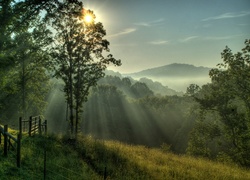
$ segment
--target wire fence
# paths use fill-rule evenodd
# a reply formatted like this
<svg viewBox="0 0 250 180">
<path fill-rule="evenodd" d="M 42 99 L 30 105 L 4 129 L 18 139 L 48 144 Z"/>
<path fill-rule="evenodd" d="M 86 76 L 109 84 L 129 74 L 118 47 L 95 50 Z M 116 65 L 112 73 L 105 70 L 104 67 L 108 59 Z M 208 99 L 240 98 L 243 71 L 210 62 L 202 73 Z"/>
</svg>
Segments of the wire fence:
<svg viewBox="0 0 250 180">
<path fill-rule="evenodd" d="M 55 177 L 58 178 L 69 179 L 71 180 L 71 175 L 75 175 L 73 176 L 78 178 L 76 179 L 86 179 L 86 175 L 85 177 L 84 175 L 79 173 L 80 172 L 73 171 L 72 169 L 52 163 L 53 162 L 48 162 L 47 165 L 47 167 L 50 167 L 46 169 L 46 177 L 45 175 L 46 179 L 48 176 L 50 180 L 51 178 Z M 57 169 L 57 172 L 56 172 L 50 169 Z M 62 171 L 64 173 L 61 173 Z M 60 173 L 58 173 L 59 171 Z"/>
<path fill-rule="evenodd" d="M 41 179 L 43 176 L 43 179 L 72 179 L 73 176 L 75 180 L 76 179 L 86 179 L 86 175 L 82 170 L 78 171 L 73 170 L 70 168 L 63 166 L 57 164 L 51 161 L 51 156 L 49 152 L 46 147 L 47 141 L 46 143 L 47 138 L 46 133 L 45 133 L 44 140 L 43 139 L 44 147 L 44 152 L 39 148 L 35 149 L 33 153 L 34 153 L 34 157 L 29 154 L 23 151 L 23 155 L 27 157 L 24 158 L 33 159 L 35 160 L 32 160 L 33 167 L 27 168 L 27 166 L 24 166 L 21 171 L 17 171 L 17 175 L 24 175 L 21 173 L 25 172 L 28 173 L 29 178 L 34 179 Z M 15 160 L 15 155 L 14 151 L 10 151 L 11 150 L 16 150 L 15 147 L 18 142 L 11 143 L 9 138 L 8 141 L 8 151 L 9 151 L 11 156 L 9 156 L 10 160 L 11 161 Z M 23 132 L 27 129 L 31 129 L 31 126 L 28 127 L 30 128 L 26 128 L 25 126 L 21 126 L 26 123 L 26 121 L 20 118 L 20 128 L 20 132 L 21 136 Z M 22 139 L 22 143 L 26 144 L 30 141 L 34 141 L 26 136 L 27 137 Z M 35 123 L 39 125 L 37 129 L 41 132 L 41 125 L 43 125 L 39 116 L 38 119 L 38 123 Z M 31 131 L 30 131 L 26 133 L 30 136 L 31 135 Z M 47 123 L 44 127 L 46 128 L 45 132 L 47 131 Z M 104 180 L 105 179 L 106 169 L 105 167 Z M 27 121 L 31 123 L 32 118 L 31 116 L 30 121 Z M 34 167 L 35 167 L 39 167 L 38 169 L 34 169 Z M 41 164 L 44 164 L 44 167 L 41 166 Z M 3 135 L 5 133 L 1 131 Z M 21 139 L 20 137 L 20 141 L 21 143 Z M 102 177 L 100 175 L 100 174 L 98 176 Z M 1 130 L 3 129 L 2 127 Z M 37 133 L 40 134 L 42 133 Z"/>
<path fill-rule="evenodd" d="M 65 179 L 70 180 L 70 178 L 68 178 L 60 174 L 54 172 L 50 170 L 46 170 L 57 176 L 58 177 Z"/>
</svg>

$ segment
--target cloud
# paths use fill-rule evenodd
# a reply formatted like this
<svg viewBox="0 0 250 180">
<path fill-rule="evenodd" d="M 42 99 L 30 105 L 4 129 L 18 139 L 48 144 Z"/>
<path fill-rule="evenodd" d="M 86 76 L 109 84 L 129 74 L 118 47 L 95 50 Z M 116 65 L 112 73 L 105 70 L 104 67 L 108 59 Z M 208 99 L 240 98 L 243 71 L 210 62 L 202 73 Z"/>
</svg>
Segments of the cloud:
<svg viewBox="0 0 250 180">
<path fill-rule="evenodd" d="M 191 36 L 187 37 L 183 39 L 179 40 L 182 42 L 187 42 L 198 38 L 200 36 Z"/>
<path fill-rule="evenodd" d="M 204 37 L 198 36 L 190 36 L 180 40 L 179 41 L 184 43 L 187 42 L 191 41 L 195 39 L 204 40 L 215 41 L 222 40 L 226 40 L 234 38 L 241 36 L 243 35 L 232 35 L 230 36 L 202 36 Z"/>
<path fill-rule="evenodd" d="M 164 20 L 165 19 L 161 18 L 153 21 L 147 22 L 140 22 L 134 23 L 134 25 L 148 27 L 156 26 L 161 25 Z"/>
<path fill-rule="evenodd" d="M 164 45 L 169 43 L 169 41 L 163 40 L 159 40 L 157 41 L 153 41 L 149 42 L 149 44 L 158 45 Z"/>
<path fill-rule="evenodd" d="M 213 36 L 203 37 L 202 40 L 217 41 L 222 40 L 226 40 L 240 37 L 241 36 L 243 35 L 241 34 L 235 34 L 237 35 L 225 36 Z"/>
<path fill-rule="evenodd" d="M 244 11 L 236 13 L 225 13 L 217 16 L 211 17 L 206 18 L 201 21 L 219 20 L 222 19 L 234 18 L 243 17 L 249 15 L 250 15 L 250 12 Z"/>
<path fill-rule="evenodd" d="M 109 35 L 108 38 L 113 37 L 117 37 L 123 35 L 129 34 L 136 31 L 136 29 L 134 28 L 127 28 L 122 31 L 115 34 Z"/>
<path fill-rule="evenodd" d="M 234 36 L 219 36 L 215 37 L 204 37 L 204 40 L 210 40 L 214 41 L 221 40 L 225 40 L 230 39 L 236 37 Z"/>
</svg>

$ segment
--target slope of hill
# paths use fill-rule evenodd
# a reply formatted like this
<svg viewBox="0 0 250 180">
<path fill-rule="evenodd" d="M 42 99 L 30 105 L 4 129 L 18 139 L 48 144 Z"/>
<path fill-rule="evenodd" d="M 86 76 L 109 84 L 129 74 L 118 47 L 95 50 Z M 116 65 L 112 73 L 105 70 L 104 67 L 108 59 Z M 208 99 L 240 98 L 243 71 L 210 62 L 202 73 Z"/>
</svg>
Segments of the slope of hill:
<svg viewBox="0 0 250 180">
<path fill-rule="evenodd" d="M 11 179 L 43 179 L 44 175 L 44 144 L 46 144 L 47 156 L 46 167 L 46 179 L 96 179 L 94 180 L 103 179 L 146 179 L 192 179 L 196 180 L 205 179 L 250 179 L 250 172 L 236 166 L 223 164 L 218 162 L 214 162 L 203 159 L 197 159 L 192 157 L 175 155 L 168 151 L 168 146 L 164 145 L 159 149 L 147 148 L 143 146 L 134 146 L 112 141 L 101 141 L 85 136 L 79 137 L 77 144 L 69 144 L 69 139 L 65 137 L 52 136 L 44 137 L 36 136 L 32 138 L 24 137 L 22 141 L 22 148 L 21 169 L 15 167 L 14 156 L 11 152 L 8 158 L 0 155 L 0 179 L 4 180 Z M 1 151 L 3 146 L 0 146 Z"/>
</svg>

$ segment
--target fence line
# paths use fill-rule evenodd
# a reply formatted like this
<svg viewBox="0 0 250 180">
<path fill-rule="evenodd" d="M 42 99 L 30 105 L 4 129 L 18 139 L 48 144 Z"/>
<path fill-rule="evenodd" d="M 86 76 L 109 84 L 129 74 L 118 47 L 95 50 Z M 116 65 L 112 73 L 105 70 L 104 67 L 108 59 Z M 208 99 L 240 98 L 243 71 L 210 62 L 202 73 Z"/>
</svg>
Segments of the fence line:
<svg viewBox="0 0 250 180">
<path fill-rule="evenodd" d="M 56 175 L 61 177 L 62 178 L 70 180 L 69 178 L 55 172 L 48 170 L 46 170 Z"/>
<path fill-rule="evenodd" d="M 12 143 L 11 144 L 11 140 L 15 142 L 17 147 L 16 146 L 16 151 L 17 167 L 20 167 L 21 165 L 21 141 L 23 132 L 28 132 L 29 136 L 35 135 L 37 132 L 40 136 L 44 131 L 44 134 L 47 134 L 47 120 L 45 120 L 42 122 L 41 116 L 33 116 L 35 117 L 30 116 L 29 120 L 23 120 L 21 116 L 19 119 L 19 133 L 18 133 L 16 138 L 11 134 L 8 131 L 8 125 L 4 125 L 4 127 L 3 128 L 0 124 L 0 146 L 2 142 L 2 135 L 4 138 L 4 156 L 8 156 L 8 150 L 10 150 L 10 146 L 14 147 Z M 28 128 L 26 128 L 27 126 L 28 124 Z"/>
<path fill-rule="evenodd" d="M 46 135 L 47 133 L 47 120 L 45 120 L 42 122 L 41 116 L 30 116 L 29 120 L 23 120 L 21 116 L 19 119 L 19 131 L 21 135 L 22 138 L 22 133 L 24 132 L 28 132 L 29 136 L 31 136 L 37 133 L 41 136 L 43 131 Z M 28 129 L 27 127 L 28 124 Z"/>
<path fill-rule="evenodd" d="M 10 140 L 13 140 L 17 145 L 17 155 L 16 153 L 17 158 L 15 159 L 17 159 L 16 164 L 17 162 L 17 167 L 20 167 L 21 161 L 20 162 L 21 154 L 21 138 L 20 133 L 18 133 L 17 138 L 16 138 L 8 132 L 8 125 L 4 125 L 4 129 L 1 125 L 0 128 L 0 139 L 3 138 L 1 136 L 2 134 L 4 138 L 4 156 L 7 156 L 8 154 L 8 142 L 10 147 L 10 145 L 12 145 Z M 0 141 L 0 145 L 1 143 L 1 139 Z"/>
</svg>

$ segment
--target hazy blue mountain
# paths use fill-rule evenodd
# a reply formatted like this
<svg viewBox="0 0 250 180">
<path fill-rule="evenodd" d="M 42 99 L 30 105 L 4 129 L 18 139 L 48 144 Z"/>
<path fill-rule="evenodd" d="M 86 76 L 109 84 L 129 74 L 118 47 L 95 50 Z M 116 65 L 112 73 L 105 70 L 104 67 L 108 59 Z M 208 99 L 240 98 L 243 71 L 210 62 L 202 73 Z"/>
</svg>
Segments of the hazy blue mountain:
<svg viewBox="0 0 250 180">
<path fill-rule="evenodd" d="M 176 63 L 172 64 L 159 67 L 149 69 L 138 72 L 127 74 L 123 74 L 123 76 L 128 76 L 138 80 L 141 78 L 146 78 L 154 80 L 152 81 L 157 81 L 161 83 L 162 85 L 174 90 L 179 91 L 185 92 L 187 87 L 191 84 L 197 84 L 201 86 L 210 82 L 209 73 L 210 68 L 206 67 L 198 67 L 193 65 L 187 64 L 181 64 Z"/>
<path fill-rule="evenodd" d="M 172 64 L 159 67 L 149 69 L 138 72 L 133 73 L 129 74 L 123 74 L 126 76 L 130 76 L 139 78 L 140 77 L 191 77 L 204 76 L 208 76 L 208 73 L 211 68 L 205 67 L 197 67 L 193 65 L 187 64 L 181 64 L 176 63 Z"/>
</svg>

